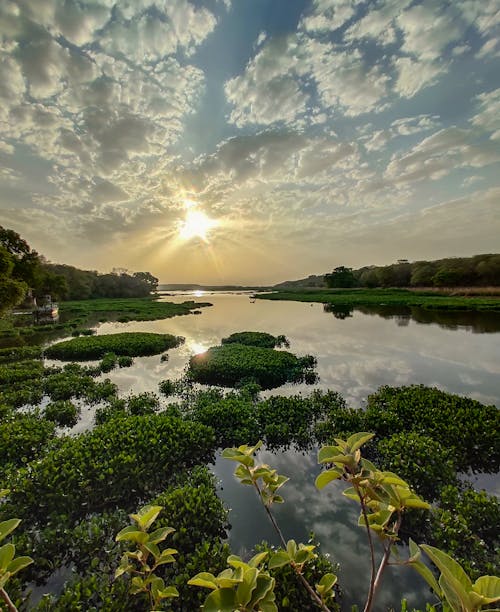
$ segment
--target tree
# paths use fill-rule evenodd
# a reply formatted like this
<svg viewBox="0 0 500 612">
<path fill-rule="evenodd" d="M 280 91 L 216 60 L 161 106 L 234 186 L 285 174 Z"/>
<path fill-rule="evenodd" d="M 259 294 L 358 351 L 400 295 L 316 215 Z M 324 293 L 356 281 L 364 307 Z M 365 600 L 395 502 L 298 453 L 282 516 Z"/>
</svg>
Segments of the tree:
<svg viewBox="0 0 500 612">
<path fill-rule="evenodd" d="M 135 278 L 143 282 L 149 287 L 151 292 L 156 291 L 158 285 L 159 279 L 154 276 L 148 272 L 137 272 L 133 274 L 134 278 Z"/>
<path fill-rule="evenodd" d="M 9 310 L 21 302 L 24 298 L 27 288 L 25 283 L 12 278 L 12 272 L 14 268 L 14 259 L 5 247 L 0 246 L 0 316 L 2 316 Z"/>
<path fill-rule="evenodd" d="M 335 288 L 347 288 L 355 286 L 356 282 L 352 269 L 344 266 L 339 266 L 333 270 L 331 274 L 325 275 L 325 281 L 328 287 Z"/>
</svg>

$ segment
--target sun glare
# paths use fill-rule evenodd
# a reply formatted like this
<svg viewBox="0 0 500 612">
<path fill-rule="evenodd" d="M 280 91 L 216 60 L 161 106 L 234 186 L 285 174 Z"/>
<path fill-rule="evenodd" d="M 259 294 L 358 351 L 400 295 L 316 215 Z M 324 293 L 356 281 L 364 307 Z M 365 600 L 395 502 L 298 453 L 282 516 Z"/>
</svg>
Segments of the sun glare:
<svg viewBox="0 0 500 612">
<path fill-rule="evenodd" d="M 180 226 L 179 233 L 181 238 L 185 240 L 197 237 L 207 242 L 208 233 L 217 223 L 202 212 L 194 209 L 190 206 L 187 210 L 185 220 Z"/>
</svg>

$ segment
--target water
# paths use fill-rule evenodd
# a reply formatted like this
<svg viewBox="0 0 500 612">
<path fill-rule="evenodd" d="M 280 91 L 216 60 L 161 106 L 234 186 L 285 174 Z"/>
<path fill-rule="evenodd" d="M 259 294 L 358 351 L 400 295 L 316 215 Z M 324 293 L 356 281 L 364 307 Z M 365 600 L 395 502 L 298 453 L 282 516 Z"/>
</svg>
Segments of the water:
<svg viewBox="0 0 500 612">
<path fill-rule="evenodd" d="M 194 295 L 202 301 L 212 301 L 213 307 L 204 308 L 201 315 L 190 315 L 157 321 L 101 324 L 98 334 L 126 331 L 147 331 L 180 335 L 187 339 L 183 345 L 169 352 L 169 361 L 161 363 L 159 356 L 136 359 L 132 367 L 105 374 L 117 384 L 122 395 L 157 390 L 159 380 L 181 378 L 190 355 L 205 350 L 233 332 L 254 330 L 286 335 L 290 341 L 290 350 L 298 355 L 311 354 L 317 357 L 320 382 L 316 385 L 287 385 L 264 394 L 309 394 L 312 389 L 330 389 L 340 392 L 351 406 L 363 408 L 368 395 L 382 385 L 426 384 L 500 406 L 500 315 L 488 313 L 434 313 L 417 309 L 383 309 L 365 308 L 352 311 L 328 312 L 319 304 L 254 300 L 244 294 Z M 369 573 L 369 557 L 363 530 L 357 526 L 358 506 L 341 495 L 342 484 L 331 485 L 319 493 L 313 485 L 319 469 L 314 452 L 303 454 L 293 451 L 274 453 L 262 451 L 259 457 L 292 479 L 282 490 L 287 503 L 276 507 L 276 515 L 286 537 L 306 542 L 310 531 L 314 531 L 324 551 L 341 564 L 340 581 L 346 588 L 346 603 L 364 601 Z M 277 544 L 277 539 L 252 490 L 237 483 L 233 476 L 235 464 L 219 458 L 213 469 L 221 481 L 220 494 L 231 510 L 229 540 L 235 553 L 245 555 L 262 539 Z M 411 605 L 420 606 L 432 598 L 416 573 L 404 568 L 390 568 L 376 605 L 381 610 L 393 605 L 397 608 L 404 594 Z M 498 492 L 498 478 L 481 479 L 478 484 Z M 192 298 L 193 293 L 163 297 L 167 301 L 181 302 Z M 80 429 L 91 426 L 92 410 L 82 415 Z"/>
</svg>

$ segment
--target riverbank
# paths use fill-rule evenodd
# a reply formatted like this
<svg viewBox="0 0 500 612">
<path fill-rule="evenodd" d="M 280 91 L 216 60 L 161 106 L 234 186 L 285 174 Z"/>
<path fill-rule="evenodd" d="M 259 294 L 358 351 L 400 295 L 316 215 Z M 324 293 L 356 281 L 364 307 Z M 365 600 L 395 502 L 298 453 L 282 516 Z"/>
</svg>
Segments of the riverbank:
<svg viewBox="0 0 500 612">
<path fill-rule="evenodd" d="M 416 306 L 427 309 L 444 310 L 500 311 L 500 297 L 464 296 L 437 294 L 432 291 L 419 292 L 405 289 L 296 289 L 298 290 L 279 291 L 271 293 L 257 293 L 254 297 L 259 299 L 307 302 L 316 302 L 341 306 L 366 306 L 370 305 L 405 306 Z"/>
</svg>

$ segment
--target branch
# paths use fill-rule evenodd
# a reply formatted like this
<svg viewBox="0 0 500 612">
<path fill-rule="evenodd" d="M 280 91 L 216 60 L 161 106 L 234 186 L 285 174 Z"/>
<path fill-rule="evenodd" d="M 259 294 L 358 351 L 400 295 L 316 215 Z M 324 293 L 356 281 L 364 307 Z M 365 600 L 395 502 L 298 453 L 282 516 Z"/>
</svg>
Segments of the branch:
<svg viewBox="0 0 500 612">
<path fill-rule="evenodd" d="M 17 608 L 16 607 L 5 590 L 2 588 L 0 588 L 0 596 L 5 602 L 7 606 L 7 609 L 11 612 L 18 612 Z"/>
<path fill-rule="evenodd" d="M 374 586 L 376 578 L 375 559 L 375 555 L 371 531 L 369 525 L 366 507 L 363 496 L 360 493 L 358 485 L 353 483 L 354 487 L 359 498 L 362 512 L 364 519 L 369 544 L 371 564 L 371 571 L 369 591 L 363 612 L 370 612 L 373 603 L 373 599 L 375 590 Z"/>
<path fill-rule="evenodd" d="M 294 563 L 292 562 L 290 565 L 312 599 L 324 612 L 331 612 L 329 608 L 324 603 Z M 270 520 L 280 539 L 283 547 L 286 551 L 287 544 L 279 526 L 269 507 L 263 502 L 261 492 L 258 483 L 254 480 L 254 485 L 258 493 L 260 499 Z"/>
</svg>

